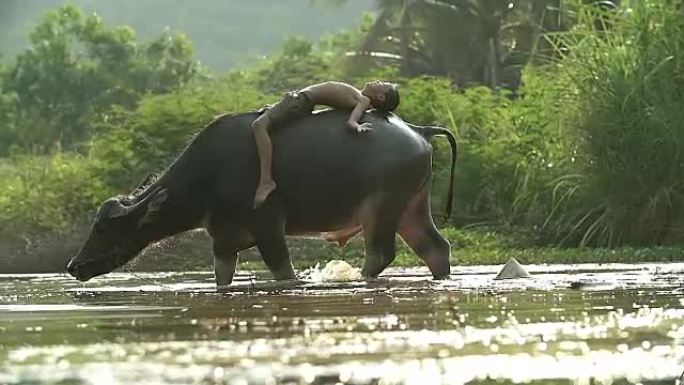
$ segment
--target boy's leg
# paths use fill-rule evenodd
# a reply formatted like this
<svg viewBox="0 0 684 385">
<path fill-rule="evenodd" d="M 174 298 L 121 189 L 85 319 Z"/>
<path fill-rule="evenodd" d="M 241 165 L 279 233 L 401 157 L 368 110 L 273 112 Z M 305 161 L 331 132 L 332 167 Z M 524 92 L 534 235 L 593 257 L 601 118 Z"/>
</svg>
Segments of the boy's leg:
<svg viewBox="0 0 684 385">
<path fill-rule="evenodd" d="M 254 208 L 258 208 L 268 197 L 270 193 L 276 189 L 276 184 L 272 177 L 272 144 L 268 132 L 269 116 L 268 110 L 260 116 L 251 124 L 254 132 L 257 148 L 260 164 L 260 175 L 259 184 L 255 193 L 254 204 Z"/>
</svg>

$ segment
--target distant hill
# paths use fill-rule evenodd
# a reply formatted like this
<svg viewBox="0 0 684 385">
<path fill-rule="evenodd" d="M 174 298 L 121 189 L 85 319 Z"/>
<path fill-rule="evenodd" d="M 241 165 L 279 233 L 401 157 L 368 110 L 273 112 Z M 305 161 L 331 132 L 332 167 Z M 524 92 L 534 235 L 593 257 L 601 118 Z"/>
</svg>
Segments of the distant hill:
<svg viewBox="0 0 684 385">
<path fill-rule="evenodd" d="M 44 12 L 64 4 L 74 4 L 89 12 L 97 12 L 104 20 L 107 25 L 131 25 L 142 39 L 158 34 L 166 27 L 186 33 L 194 42 L 201 61 L 215 69 L 227 69 L 278 49 L 284 39 L 294 35 L 304 36 L 314 40 L 327 33 L 349 28 L 355 25 L 364 12 L 373 11 L 375 2 L 370 0 L 348 0 L 336 5 L 324 6 L 316 5 L 310 0 L 71 0 L 0 0 L 0 53 L 7 59 L 24 49 L 27 43 L 27 36 Z"/>
</svg>

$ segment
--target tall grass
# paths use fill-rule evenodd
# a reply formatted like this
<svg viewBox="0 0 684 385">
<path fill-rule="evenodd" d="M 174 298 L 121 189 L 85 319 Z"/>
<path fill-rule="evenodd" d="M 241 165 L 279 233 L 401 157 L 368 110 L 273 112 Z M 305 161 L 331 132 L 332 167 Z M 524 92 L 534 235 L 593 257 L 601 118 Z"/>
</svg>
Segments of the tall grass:
<svg viewBox="0 0 684 385">
<path fill-rule="evenodd" d="M 554 189 L 557 195 L 546 225 L 566 241 L 583 245 L 613 246 L 673 243 L 684 240 L 684 5 L 683 1 L 634 0 L 623 2 L 621 7 L 609 11 L 586 5 L 576 7 L 576 27 L 569 32 L 549 36 L 549 40 L 555 45 L 561 58 L 556 67 L 558 75 L 570 77 L 580 112 L 576 124 L 578 143 L 578 172 L 558 180 Z"/>
</svg>

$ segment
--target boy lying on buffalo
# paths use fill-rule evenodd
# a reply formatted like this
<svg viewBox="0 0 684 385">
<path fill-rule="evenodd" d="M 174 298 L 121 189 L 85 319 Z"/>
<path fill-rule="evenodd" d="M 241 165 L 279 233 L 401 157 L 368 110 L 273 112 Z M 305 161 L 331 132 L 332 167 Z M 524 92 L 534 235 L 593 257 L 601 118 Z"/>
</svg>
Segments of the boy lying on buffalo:
<svg viewBox="0 0 684 385">
<path fill-rule="evenodd" d="M 277 187 L 275 182 L 272 178 L 272 144 L 268 133 L 269 129 L 289 120 L 305 116 L 311 113 L 316 105 L 323 105 L 339 109 L 352 110 L 347 123 L 348 128 L 355 132 L 363 132 L 372 129 L 369 123 L 359 124 L 359 120 L 367 109 L 371 106 L 376 109 L 384 111 L 393 111 L 399 104 L 399 95 L 395 85 L 386 82 L 374 81 L 366 83 L 363 89 L 359 90 L 350 85 L 345 83 L 331 81 L 309 86 L 301 90 L 286 93 L 281 101 L 270 107 L 252 123 L 260 162 L 260 181 L 255 193 L 254 208 L 259 207 Z"/>
</svg>

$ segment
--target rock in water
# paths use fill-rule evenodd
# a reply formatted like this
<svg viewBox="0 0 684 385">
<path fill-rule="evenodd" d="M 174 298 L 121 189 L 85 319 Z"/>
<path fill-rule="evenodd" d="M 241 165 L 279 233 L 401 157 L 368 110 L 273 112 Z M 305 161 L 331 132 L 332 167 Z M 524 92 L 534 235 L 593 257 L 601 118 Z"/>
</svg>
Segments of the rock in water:
<svg viewBox="0 0 684 385">
<path fill-rule="evenodd" d="M 522 278 L 531 278 L 531 276 L 514 258 L 510 258 L 498 274 L 494 279 L 497 280 L 509 279 Z"/>
</svg>

